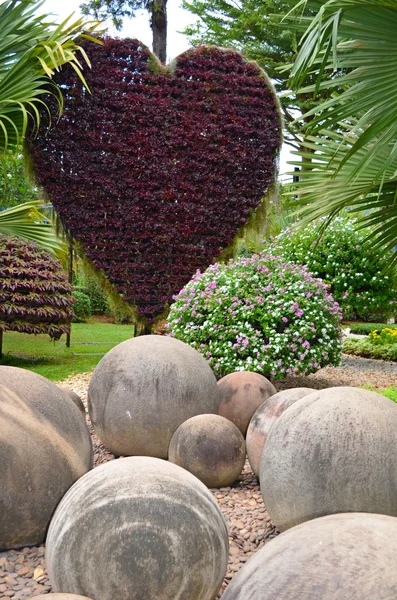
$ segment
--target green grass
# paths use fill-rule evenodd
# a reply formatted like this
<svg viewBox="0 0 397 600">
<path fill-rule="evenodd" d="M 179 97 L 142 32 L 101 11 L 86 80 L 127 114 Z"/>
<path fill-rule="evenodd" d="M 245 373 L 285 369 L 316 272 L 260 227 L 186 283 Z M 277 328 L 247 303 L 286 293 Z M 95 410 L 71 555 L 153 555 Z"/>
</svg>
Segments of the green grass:
<svg viewBox="0 0 397 600">
<path fill-rule="evenodd" d="M 61 381 L 72 375 L 93 370 L 104 354 L 117 344 L 132 337 L 134 332 L 134 325 L 117 325 L 93 320 L 87 323 L 77 323 L 72 325 L 71 342 L 70 349 L 66 347 L 66 336 L 62 336 L 61 340 L 53 343 L 47 335 L 30 335 L 13 332 L 4 332 L 3 337 L 3 357 L 0 361 L 0 365 L 9 365 L 29 369 L 54 381 Z M 85 345 L 88 342 L 100 342 L 93 344 Z M 92 353 L 97 353 L 97 356 L 88 356 Z"/>
<path fill-rule="evenodd" d="M 386 388 L 381 389 L 377 388 L 374 388 L 371 384 L 367 384 L 360 387 L 364 388 L 362 389 L 367 389 L 371 391 L 373 391 L 386 397 L 392 400 L 397 403 L 397 387 L 395 386 L 390 386 Z"/>
</svg>

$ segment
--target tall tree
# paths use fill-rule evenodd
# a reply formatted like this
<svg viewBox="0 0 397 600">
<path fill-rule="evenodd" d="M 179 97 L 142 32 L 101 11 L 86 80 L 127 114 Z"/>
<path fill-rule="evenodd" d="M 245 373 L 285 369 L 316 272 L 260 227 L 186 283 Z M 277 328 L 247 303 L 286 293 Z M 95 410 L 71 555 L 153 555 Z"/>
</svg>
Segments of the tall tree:
<svg viewBox="0 0 397 600">
<path fill-rule="evenodd" d="M 359 213 L 359 226 L 372 226 L 375 243 L 386 249 L 395 249 L 397 239 L 397 0 L 327 0 L 309 24 L 292 71 L 291 85 L 294 91 L 306 93 L 326 92 L 331 96 L 306 115 L 309 119 L 301 123 L 301 133 L 305 135 L 315 159 L 315 170 L 304 173 L 298 189 L 302 203 L 308 206 L 309 219 L 325 215 L 331 218 L 345 208 Z M 304 86 L 309 72 L 316 78 L 315 85 Z M 308 155 L 300 151 L 300 158 L 305 162 Z M 298 9 L 307 1 L 297 4 Z"/>
<path fill-rule="evenodd" d="M 87 15 L 91 14 L 96 18 L 102 20 L 111 19 L 117 30 L 121 29 L 124 17 L 133 18 L 138 10 L 145 10 L 149 12 L 150 18 L 150 23 L 153 35 L 153 52 L 158 57 L 161 62 L 165 63 L 167 56 L 167 0 L 89 0 L 80 5 L 82 12 Z"/>
</svg>

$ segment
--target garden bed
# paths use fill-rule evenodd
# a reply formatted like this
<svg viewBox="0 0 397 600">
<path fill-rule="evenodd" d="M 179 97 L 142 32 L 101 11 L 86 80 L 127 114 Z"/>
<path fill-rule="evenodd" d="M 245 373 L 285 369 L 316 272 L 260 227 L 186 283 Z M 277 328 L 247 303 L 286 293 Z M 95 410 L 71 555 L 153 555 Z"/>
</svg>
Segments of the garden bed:
<svg viewBox="0 0 397 600">
<path fill-rule="evenodd" d="M 247 462 L 240 480 L 232 486 L 212 491 L 228 523 L 230 548 L 228 569 L 218 598 L 220 598 L 226 586 L 247 560 L 260 548 L 277 534 L 265 509 L 257 479 L 253 474 Z M 274 382 L 278 390 L 302 386 L 320 389 L 336 386 L 364 386 L 379 390 L 395 385 L 397 378 L 397 364 L 344 356 L 340 367 L 326 367 L 312 376 L 296 379 L 287 379 L 281 382 Z M 0 552 L 0 597 L 19 600 L 50 592 L 51 588 L 45 567 L 44 546 Z M 67 379 L 63 384 L 75 392 L 85 401 L 91 373 L 84 373 Z M 96 435 L 92 432 L 96 466 L 113 459 L 113 455 L 103 447 Z"/>
</svg>

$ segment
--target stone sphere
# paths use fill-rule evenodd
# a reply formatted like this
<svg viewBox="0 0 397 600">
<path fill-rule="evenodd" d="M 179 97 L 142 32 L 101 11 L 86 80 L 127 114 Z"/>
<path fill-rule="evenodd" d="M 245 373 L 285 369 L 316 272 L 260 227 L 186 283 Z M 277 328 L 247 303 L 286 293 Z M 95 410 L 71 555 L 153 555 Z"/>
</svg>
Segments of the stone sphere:
<svg viewBox="0 0 397 600">
<path fill-rule="evenodd" d="M 389 516 L 360 513 L 348 513 L 327 516 L 310 521 L 293 528 L 269 542 L 249 560 L 231 582 L 221 599 L 227 600 L 297 600 L 302 599 L 321 600 L 390 600 L 397 597 L 397 519 Z"/>
<path fill-rule="evenodd" d="M 184 422 L 177 430 L 172 437 L 169 449 L 169 460 L 185 469 L 197 477 L 209 488 L 216 488 L 229 486 L 239 477 L 245 464 L 246 452 L 246 447 L 244 439 L 240 431 L 230 420 L 217 415 L 207 414 L 193 417 Z"/>
<path fill-rule="evenodd" d="M 85 415 L 85 408 L 84 404 L 79 396 L 73 391 L 68 388 L 63 386 L 59 386 L 60 389 L 74 402 L 81 412 Z"/>
<path fill-rule="evenodd" d="M 49 594 L 35 596 L 35 600 L 90 600 L 89 598 L 79 595 L 64 593 L 51 593 Z"/>
<path fill-rule="evenodd" d="M 397 405 L 392 401 L 371 391 L 350 387 L 336 387 L 313 392 L 289 407 L 279 418 L 271 429 L 262 453 L 260 471 L 261 490 L 268 513 L 273 523 L 282 531 L 308 520 L 328 514 L 348 512 L 365 512 L 397 516 Z"/>
<path fill-rule="evenodd" d="M 0 526 L 0 550 L 42 543 L 50 520 L 59 501 L 72 484 L 93 466 L 93 455 L 90 435 L 85 419 L 74 403 L 54 384 L 37 374 L 20 368 L 0 366 L 0 505 L 1 509 Z"/>
<path fill-rule="evenodd" d="M 131 457 L 112 461 L 96 468 L 80 479 L 63 498 L 57 508 L 49 529 L 46 546 L 46 563 L 53 590 L 81 594 L 99 600 L 139 600 L 152 598 L 158 600 L 182 599 L 197 600 L 213 600 L 225 575 L 228 559 L 228 533 L 222 513 L 212 495 L 196 477 L 176 465 L 152 457 Z"/>
<path fill-rule="evenodd" d="M 92 423 L 103 444 L 114 454 L 119 456 L 136 455 L 167 458 L 170 440 L 178 427 L 189 418 L 198 414 L 219 412 L 219 393 L 214 375 L 205 359 L 195 350 L 186 344 L 173 338 L 155 335 L 145 335 L 125 341 L 108 352 L 95 369 L 90 382 L 88 394 L 88 408 Z"/>
<path fill-rule="evenodd" d="M 313 388 L 291 388 L 293 389 L 284 390 L 275 394 L 263 403 L 259 407 L 254 414 L 248 427 L 246 439 L 247 451 L 248 457 L 252 470 L 257 477 L 259 477 L 260 465 L 260 460 L 263 448 L 272 425 L 285 410 L 299 399 L 313 392 Z"/>
<path fill-rule="evenodd" d="M 257 409 L 257 408 L 277 391 L 270 381 L 258 373 L 241 371 L 229 374 L 218 381 L 218 387 L 220 391 L 220 401 L 219 414 L 233 422 L 240 430 L 245 437 L 250 420 Z"/>
</svg>

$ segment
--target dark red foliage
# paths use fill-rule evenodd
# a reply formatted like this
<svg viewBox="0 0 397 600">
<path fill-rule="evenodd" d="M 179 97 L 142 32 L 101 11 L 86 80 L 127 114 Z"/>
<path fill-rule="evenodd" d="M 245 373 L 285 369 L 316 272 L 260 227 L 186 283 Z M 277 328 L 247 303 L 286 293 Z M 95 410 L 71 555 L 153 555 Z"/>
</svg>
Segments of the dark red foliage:
<svg viewBox="0 0 397 600">
<path fill-rule="evenodd" d="M 53 339 L 58 339 L 62 334 L 70 331 L 70 322 L 74 315 L 72 307 L 74 301 L 71 295 L 71 289 L 60 263 L 50 254 L 39 247 L 36 243 L 6 236 L 0 236 L 0 331 L 16 331 L 31 334 L 48 333 Z"/>
<path fill-rule="evenodd" d="M 280 145 L 280 119 L 272 90 L 256 65 L 245 61 L 239 53 L 214 47 L 200 47 L 180 55 L 172 67 L 160 68 L 149 51 L 137 41 L 105 39 L 103 47 L 91 44 L 87 47 L 93 68 L 85 73 L 92 95 L 87 92 L 70 69 L 65 69 L 58 78 L 65 92 L 65 110 L 59 123 L 54 122 L 48 133 L 44 127 L 31 142 L 30 148 L 38 180 L 50 197 L 65 226 L 81 244 L 93 265 L 103 271 L 126 301 L 137 306 L 140 315 L 151 322 L 198 269 L 205 269 L 234 238 L 238 229 L 246 222 L 251 210 L 257 207 L 274 176 L 276 155 Z"/>
</svg>

